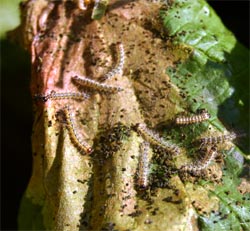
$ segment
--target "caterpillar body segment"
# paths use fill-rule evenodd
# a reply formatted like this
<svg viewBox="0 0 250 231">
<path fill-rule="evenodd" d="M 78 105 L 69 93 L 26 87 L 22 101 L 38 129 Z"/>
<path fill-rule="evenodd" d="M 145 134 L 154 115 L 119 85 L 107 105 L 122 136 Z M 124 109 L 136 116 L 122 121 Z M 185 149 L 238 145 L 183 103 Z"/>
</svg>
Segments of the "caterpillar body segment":
<svg viewBox="0 0 250 231">
<path fill-rule="evenodd" d="M 150 154 L 150 145 L 148 142 L 144 141 L 144 142 L 140 144 L 140 152 L 138 170 L 138 182 L 137 180 L 138 186 L 142 189 L 144 189 L 148 187 L 149 182 L 149 178 Z"/>
<path fill-rule="evenodd" d="M 41 101 L 45 102 L 49 100 L 59 100 L 68 99 L 79 100 L 83 100 L 88 99 L 89 96 L 85 93 L 75 92 L 65 92 L 57 93 L 54 91 L 50 92 L 52 93 L 46 95 L 38 94 L 35 95 L 34 98 L 35 101 Z"/>
<path fill-rule="evenodd" d="M 119 92 L 123 90 L 121 87 L 114 86 L 105 84 L 106 83 L 101 83 L 91 79 L 81 76 L 82 77 L 77 76 L 73 76 L 72 79 L 78 83 L 80 85 L 84 87 L 92 89 L 96 91 L 99 91 L 105 93 L 115 93 Z"/>
<path fill-rule="evenodd" d="M 85 141 L 81 140 L 76 130 L 72 116 L 70 113 L 69 108 L 66 106 L 63 110 L 63 111 L 65 115 L 66 120 L 67 128 L 69 132 L 70 138 L 73 143 L 78 149 L 80 151 L 83 153 L 87 154 L 91 154 L 93 150 L 91 146 Z"/>
<path fill-rule="evenodd" d="M 217 154 L 217 148 L 215 147 L 211 147 L 210 150 L 207 151 L 204 158 L 200 160 L 190 164 L 182 165 L 180 169 L 182 172 L 197 173 L 198 173 L 203 170 L 207 168 L 215 158 Z"/>
<path fill-rule="evenodd" d="M 124 47 L 122 43 L 118 43 L 117 45 L 118 55 L 117 59 L 118 61 L 117 65 L 110 71 L 107 73 L 102 77 L 102 81 L 104 81 L 112 78 L 117 75 L 121 75 L 123 74 L 123 70 L 125 61 L 125 54 Z"/>
<path fill-rule="evenodd" d="M 176 118 L 175 123 L 179 125 L 186 125 L 196 123 L 200 123 L 204 121 L 209 119 L 211 116 L 206 110 L 202 110 L 202 112 L 196 115 L 190 116 L 191 117 L 181 116 Z"/>
<path fill-rule="evenodd" d="M 224 135 L 214 136 L 204 137 L 198 140 L 199 144 L 200 142 L 202 146 L 205 145 L 220 144 L 230 141 L 232 141 L 239 137 L 245 136 L 247 134 L 241 133 L 243 134 L 238 134 L 234 132 L 232 132 Z"/>
<path fill-rule="evenodd" d="M 146 124 L 142 123 L 138 123 L 140 124 L 137 124 L 137 129 L 139 133 L 145 140 L 154 145 L 160 146 L 162 148 L 176 155 L 177 155 L 180 153 L 180 149 L 177 145 L 172 143 L 168 141 L 166 141 L 159 137 L 157 133 L 156 135 L 154 132 L 147 128 Z"/>
</svg>

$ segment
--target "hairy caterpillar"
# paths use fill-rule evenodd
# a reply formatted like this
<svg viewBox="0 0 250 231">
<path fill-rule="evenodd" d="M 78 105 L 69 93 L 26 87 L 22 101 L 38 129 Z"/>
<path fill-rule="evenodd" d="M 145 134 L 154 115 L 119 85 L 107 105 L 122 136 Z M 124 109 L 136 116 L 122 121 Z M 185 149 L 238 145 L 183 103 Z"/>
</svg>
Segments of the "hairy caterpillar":
<svg viewBox="0 0 250 231">
<path fill-rule="evenodd" d="M 53 100 L 70 99 L 79 100 L 83 100 L 88 98 L 88 95 L 86 93 L 70 92 L 57 93 L 54 91 L 50 92 L 52 93 L 46 95 L 42 95 L 36 94 L 34 97 L 35 100 L 40 100 L 44 102 L 46 102 L 48 100 Z"/>
<path fill-rule="evenodd" d="M 193 116 L 187 117 L 183 116 L 177 117 L 175 121 L 177 123 L 175 124 L 183 125 L 195 123 L 199 123 L 209 119 L 210 118 L 210 114 L 205 110 L 202 110 L 201 113 Z"/>
<path fill-rule="evenodd" d="M 102 92 L 107 93 L 114 93 L 122 91 L 123 89 L 119 87 L 113 86 L 98 82 L 88 78 L 81 76 L 82 77 L 77 76 L 73 76 L 72 79 L 76 81 L 78 84 L 83 86 L 89 88 Z"/>
<path fill-rule="evenodd" d="M 230 132 L 232 133 L 224 134 L 226 135 L 214 136 L 204 137 L 200 139 L 199 138 L 199 142 L 201 143 L 201 145 L 220 144 L 228 141 L 232 141 L 239 137 L 245 136 L 245 134 L 237 134 L 234 132 Z"/>
<path fill-rule="evenodd" d="M 106 81 L 105 80 L 113 78 L 116 75 L 122 75 L 125 61 L 125 55 L 124 48 L 122 43 L 118 43 L 117 46 L 117 51 L 119 48 L 119 51 L 117 53 L 119 54 L 117 58 L 118 62 L 118 64 L 110 71 L 103 76 L 102 81 Z"/>
<path fill-rule="evenodd" d="M 201 171 L 207 168 L 215 158 L 217 154 L 217 148 L 215 147 L 211 147 L 206 153 L 204 158 L 198 161 L 196 161 L 193 163 L 181 166 L 180 170 L 185 172 L 196 173 Z"/>
<path fill-rule="evenodd" d="M 140 144 L 140 154 L 139 158 L 138 175 L 138 181 L 137 181 L 140 188 L 147 188 L 149 181 L 149 164 L 150 160 L 149 153 L 150 150 L 149 143 L 144 141 L 144 142 Z"/>
<path fill-rule="evenodd" d="M 92 147 L 86 142 L 81 140 L 78 135 L 76 131 L 72 117 L 69 111 L 69 109 L 67 105 L 63 110 L 63 111 L 65 115 L 67 126 L 67 128 L 69 132 L 70 138 L 74 145 L 82 152 L 89 154 L 93 151 Z"/>
<path fill-rule="evenodd" d="M 172 143 L 168 141 L 166 141 L 159 137 L 158 134 L 156 134 L 152 131 L 147 128 L 146 124 L 140 123 L 138 125 L 137 123 L 137 128 L 138 132 L 146 139 L 144 140 L 148 141 L 148 142 L 161 147 L 174 154 L 178 154 L 180 153 L 180 149 L 177 145 Z"/>
</svg>

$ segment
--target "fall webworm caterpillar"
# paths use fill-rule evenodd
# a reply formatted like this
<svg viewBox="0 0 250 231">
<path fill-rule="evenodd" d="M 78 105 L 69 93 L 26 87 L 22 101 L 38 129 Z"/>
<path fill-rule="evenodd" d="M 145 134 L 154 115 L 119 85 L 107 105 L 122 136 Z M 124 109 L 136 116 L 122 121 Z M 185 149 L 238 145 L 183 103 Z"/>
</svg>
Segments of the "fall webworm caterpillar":
<svg viewBox="0 0 250 231">
<path fill-rule="evenodd" d="M 195 123 L 199 123 L 209 119 L 210 118 L 210 114 L 205 110 L 202 110 L 201 113 L 193 116 L 187 117 L 183 116 L 177 117 L 175 121 L 177 123 L 175 124 L 183 125 Z"/>
<path fill-rule="evenodd" d="M 119 92 L 123 90 L 121 87 L 119 87 L 108 85 L 104 83 L 101 83 L 91 79 L 81 76 L 82 77 L 77 76 L 73 76 L 72 79 L 76 81 L 79 85 L 96 90 L 101 92 L 108 93 L 114 93 Z"/>
<path fill-rule="evenodd" d="M 159 137 L 158 134 L 156 134 L 152 131 L 147 128 L 146 124 L 140 123 L 138 124 L 137 125 L 137 129 L 140 134 L 150 143 L 161 147 L 174 154 L 178 154 L 180 153 L 180 149 L 177 145 L 170 142 L 171 141 L 166 141 Z"/>
<path fill-rule="evenodd" d="M 101 79 L 102 81 L 106 81 L 105 80 L 113 78 L 116 75 L 122 75 L 125 61 L 125 55 L 124 48 L 122 43 L 118 43 L 117 46 L 117 50 L 120 50 L 116 53 L 118 53 L 117 61 L 118 61 L 117 65 L 110 71 L 104 75 Z"/>
<path fill-rule="evenodd" d="M 149 166 L 150 158 L 149 154 L 150 148 L 149 143 L 144 141 L 144 142 L 140 144 L 140 154 L 139 158 L 138 175 L 138 180 L 137 182 L 140 188 L 147 188 L 149 181 Z"/>
<path fill-rule="evenodd" d="M 180 170 L 185 172 L 196 173 L 201 171 L 207 168 L 215 158 L 217 154 L 217 148 L 215 147 L 211 147 L 210 150 L 207 151 L 204 158 L 198 161 L 193 162 L 195 163 L 188 164 L 181 166 Z"/>
<path fill-rule="evenodd" d="M 89 154 L 93 151 L 92 147 L 86 142 L 81 140 L 78 135 L 76 131 L 72 117 L 70 113 L 69 108 L 67 105 L 63 110 L 63 111 L 65 115 L 67 126 L 67 128 L 69 132 L 70 138 L 74 145 L 82 152 Z"/>
<path fill-rule="evenodd" d="M 201 143 L 202 147 L 204 145 L 216 144 L 220 144 L 228 141 L 232 141 L 239 137 L 245 136 L 245 134 L 237 134 L 234 132 L 230 132 L 232 133 L 224 134 L 226 135 L 214 136 L 204 137 L 198 140 Z"/>
<path fill-rule="evenodd" d="M 51 91 L 51 93 L 46 95 L 44 95 L 36 94 L 34 97 L 35 100 L 40 100 L 44 102 L 46 102 L 48 100 L 56 100 L 67 99 L 82 100 L 87 99 L 89 96 L 85 93 L 72 92 L 68 92 L 56 93 L 55 91 Z"/>
</svg>

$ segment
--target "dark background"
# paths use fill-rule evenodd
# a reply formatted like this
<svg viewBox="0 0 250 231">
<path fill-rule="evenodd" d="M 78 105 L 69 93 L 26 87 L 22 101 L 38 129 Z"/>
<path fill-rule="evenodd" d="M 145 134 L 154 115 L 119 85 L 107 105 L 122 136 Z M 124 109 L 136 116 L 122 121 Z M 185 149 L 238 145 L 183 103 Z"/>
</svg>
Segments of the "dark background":
<svg viewBox="0 0 250 231">
<path fill-rule="evenodd" d="M 249 12 L 250 8 L 249 7 L 249 0 L 240 1 L 222 0 L 211 0 L 206 2 L 210 3 L 209 4 L 217 13 L 227 28 L 234 33 L 238 41 L 245 45 L 245 46 L 249 48 Z"/>
<path fill-rule="evenodd" d="M 1 70 L 1 157 L 1 230 L 17 230 L 17 217 L 20 200 L 27 186 L 31 174 L 32 162 L 31 145 L 32 115 L 32 111 L 31 96 L 29 92 L 30 71 L 29 56 L 20 48 L 5 40 L 1 42 L 1 58 L 2 56 Z M 215 0 L 207 2 L 213 7 L 224 23 L 226 27 L 234 33 L 239 41 L 249 48 L 249 1 L 221 1 Z"/>
</svg>

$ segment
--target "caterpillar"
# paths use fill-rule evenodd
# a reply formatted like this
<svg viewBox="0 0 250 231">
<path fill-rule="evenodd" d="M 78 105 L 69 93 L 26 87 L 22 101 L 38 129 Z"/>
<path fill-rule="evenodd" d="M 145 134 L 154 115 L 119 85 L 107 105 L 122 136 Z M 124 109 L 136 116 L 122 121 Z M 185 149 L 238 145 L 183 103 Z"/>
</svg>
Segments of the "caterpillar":
<svg viewBox="0 0 250 231">
<path fill-rule="evenodd" d="M 226 135 L 214 136 L 204 137 L 198 140 L 201 144 L 202 145 L 219 144 L 229 141 L 232 141 L 239 137 L 245 136 L 245 134 L 241 133 L 243 134 L 237 134 L 234 132 L 230 132 L 232 133 L 224 134 Z"/>
<path fill-rule="evenodd" d="M 106 79 L 110 79 L 117 75 L 122 75 L 125 61 L 125 55 L 124 48 L 122 43 L 118 43 L 117 46 L 117 50 L 119 50 L 119 52 L 116 52 L 119 54 L 117 60 L 119 61 L 117 65 L 110 71 L 104 75 L 101 79 L 103 81 L 108 80 Z"/>
<path fill-rule="evenodd" d="M 102 92 L 107 93 L 114 93 L 122 91 L 123 89 L 120 87 L 113 86 L 98 82 L 94 80 L 81 76 L 82 77 L 77 76 L 73 76 L 72 79 L 76 81 L 78 84 L 83 86 L 89 88 Z"/>
<path fill-rule="evenodd" d="M 180 170 L 185 172 L 196 173 L 201 171 L 207 168 L 215 158 L 217 154 L 217 148 L 215 147 L 211 147 L 206 153 L 204 158 L 202 160 L 196 161 L 194 163 L 183 165 L 180 168 Z"/>
<path fill-rule="evenodd" d="M 139 158 L 138 175 L 138 180 L 137 182 L 139 187 L 144 189 L 148 187 L 149 179 L 149 164 L 150 160 L 149 153 L 150 150 L 149 143 L 144 141 L 144 142 L 140 144 L 140 154 Z"/>
<path fill-rule="evenodd" d="M 44 102 L 46 102 L 48 100 L 56 100 L 67 99 L 82 100 L 87 99 L 89 97 L 88 94 L 81 92 L 83 93 L 73 92 L 68 92 L 56 93 L 55 91 L 51 91 L 51 93 L 46 95 L 44 95 L 36 94 L 34 97 L 35 100 L 40 100 Z"/>
<path fill-rule="evenodd" d="M 175 122 L 179 125 L 183 125 L 195 123 L 199 123 L 209 119 L 211 117 L 209 113 L 205 110 L 202 110 L 201 113 L 193 116 L 188 117 L 182 116 L 176 118 Z"/>
<path fill-rule="evenodd" d="M 138 124 L 137 125 L 137 129 L 140 135 L 150 143 L 161 147 L 172 153 L 176 155 L 180 153 L 180 149 L 177 145 L 164 140 L 158 136 L 159 135 L 154 133 L 154 132 L 147 128 L 146 124 L 140 123 Z"/>
<path fill-rule="evenodd" d="M 67 126 L 67 128 L 69 132 L 70 138 L 73 143 L 81 152 L 89 154 L 93 151 L 92 147 L 86 142 L 81 140 L 78 135 L 76 131 L 72 117 L 70 113 L 69 108 L 67 105 L 63 110 L 63 111 L 65 115 Z"/>
<path fill-rule="evenodd" d="M 46 102 L 48 99 L 47 95 L 37 94 L 35 94 L 33 98 L 34 101 L 39 101 Z"/>
</svg>

